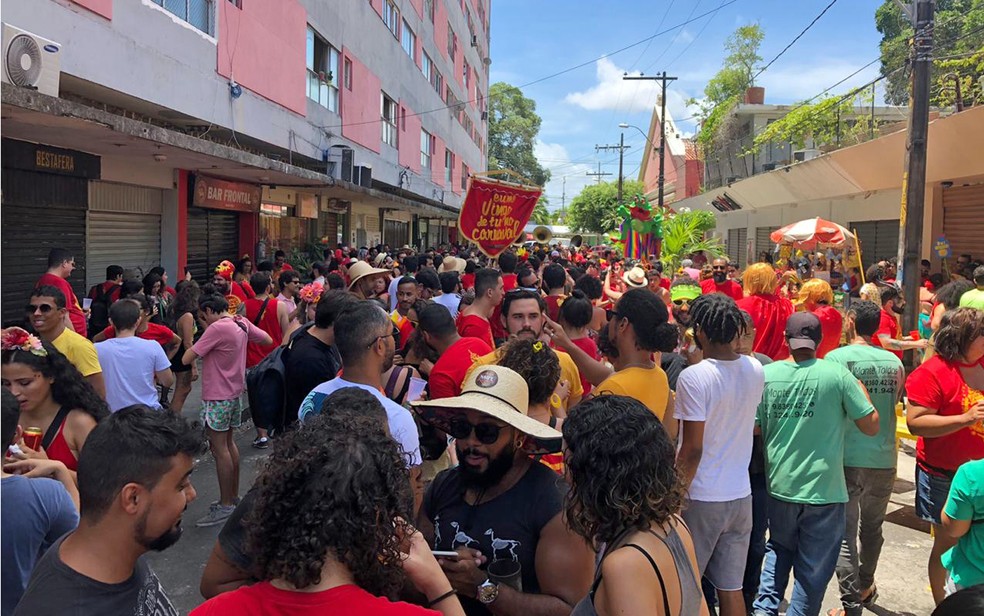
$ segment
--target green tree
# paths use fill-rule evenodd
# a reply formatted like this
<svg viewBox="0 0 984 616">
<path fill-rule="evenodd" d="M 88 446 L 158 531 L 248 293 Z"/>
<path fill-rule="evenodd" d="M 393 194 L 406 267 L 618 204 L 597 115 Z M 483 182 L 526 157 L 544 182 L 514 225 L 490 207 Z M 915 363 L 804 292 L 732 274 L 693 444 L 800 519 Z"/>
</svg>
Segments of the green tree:
<svg viewBox="0 0 984 616">
<path fill-rule="evenodd" d="M 951 79 L 948 86 L 941 76 L 954 70 L 953 65 L 943 65 L 949 58 L 943 56 L 965 55 L 970 56 L 984 47 L 984 0 L 936 0 L 933 55 L 936 59 L 931 74 L 931 79 L 937 87 L 931 89 L 933 105 L 947 105 L 946 96 L 952 101 L 953 84 Z M 894 105 L 908 105 L 910 70 L 897 70 L 905 66 L 910 53 L 913 28 L 895 0 L 885 0 L 875 13 L 875 26 L 882 35 L 880 44 L 881 58 L 881 75 L 887 75 L 885 101 Z M 957 71 L 961 77 L 969 77 L 968 82 L 976 81 L 982 75 L 979 60 L 975 66 L 972 62 L 964 71 Z"/>
<path fill-rule="evenodd" d="M 547 197 L 543 195 L 541 195 L 537 202 L 530 219 L 530 222 L 539 225 L 549 225 L 554 223 L 554 216 L 547 207 L 549 203 Z"/>
<path fill-rule="evenodd" d="M 662 249 L 660 257 L 667 271 L 675 271 L 680 265 L 681 261 L 691 253 L 702 251 L 711 256 L 718 256 L 724 253 L 724 246 L 719 238 L 705 238 L 706 232 L 716 227 L 716 217 L 712 212 L 700 210 L 689 210 L 685 208 L 679 212 L 671 215 L 663 222 L 663 230 Z"/>
<path fill-rule="evenodd" d="M 489 102 L 488 164 L 490 170 L 509 169 L 522 175 L 537 185 L 542 186 L 550 179 L 550 172 L 542 167 L 535 158 L 533 149 L 541 124 L 541 118 L 536 112 L 536 105 L 533 100 L 525 97 L 519 88 L 503 82 L 497 82 L 490 87 Z"/>
<path fill-rule="evenodd" d="M 585 187 L 571 202 L 567 210 L 566 224 L 576 231 L 601 234 L 616 230 L 620 221 L 616 212 L 618 204 L 617 195 L 618 191 L 616 182 L 604 182 Z M 624 197 L 637 194 L 645 194 L 645 189 L 643 183 L 638 181 L 623 181 L 623 193 Z"/>
<path fill-rule="evenodd" d="M 709 81 L 704 90 L 704 99 L 700 101 L 690 100 L 700 106 L 697 115 L 702 127 L 697 136 L 699 142 L 706 148 L 711 148 L 725 120 L 734 106 L 738 103 L 746 89 L 754 85 L 753 77 L 762 59 L 758 52 L 765 33 L 757 23 L 738 27 L 726 41 L 724 47 L 727 54 L 724 59 L 721 68 Z"/>
</svg>

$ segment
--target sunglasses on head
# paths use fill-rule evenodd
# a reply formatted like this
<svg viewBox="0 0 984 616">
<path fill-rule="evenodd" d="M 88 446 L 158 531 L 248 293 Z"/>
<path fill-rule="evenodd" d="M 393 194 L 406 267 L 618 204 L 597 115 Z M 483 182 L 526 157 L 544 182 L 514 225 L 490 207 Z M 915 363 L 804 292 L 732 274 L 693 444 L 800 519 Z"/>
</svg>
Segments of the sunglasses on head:
<svg viewBox="0 0 984 616">
<path fill-rule="evenodd" d="M 496 424 L 488 423 L 471 424 L 467 419 L 459 417 L 451 420 L 448 425 L 448 433 L 455 439 L 464 439 L 470 436 L 474 430 L 476 439 L 481 443 L 486 445 L 491 444 L 497 441 L 504 426 L 500 426 Z"/>
<path fill-rule="evenodd" d="M 677 305 L 678 306 L 683 306 L 681 305 L 692 303 L 693 300 L 682 298 L 683 299 L 679 299 L 673 300 L 673 304 Z"/>
<path fill-rule="evenodd" d="M 33 314 L 39 311 L 43 314 L 47 314 L 56 308 L 52 305 L 46 304 L 40 304 L 36 305 L 32 304 L 25 305 L 25 311 L 29 314 Z"/>
</svg>

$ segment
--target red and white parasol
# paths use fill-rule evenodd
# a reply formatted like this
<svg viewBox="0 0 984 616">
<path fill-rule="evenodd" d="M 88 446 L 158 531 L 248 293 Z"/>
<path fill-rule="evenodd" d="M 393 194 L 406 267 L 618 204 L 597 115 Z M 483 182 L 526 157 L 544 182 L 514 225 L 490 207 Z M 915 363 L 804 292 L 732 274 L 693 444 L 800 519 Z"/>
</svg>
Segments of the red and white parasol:
<svg viewBox="0 0 984 616">
<path fill-rule="evenodd" d="M 813 249 L 819 246 L 837 248 L 842 247 L 848 242 L 854 242 L 854 235 L 843 226 L 818 217 L 797 222 L 783 227 L 771 233 L 770 238 L 775 244 L 791 244 L 796 248 Z"/>
</svg>

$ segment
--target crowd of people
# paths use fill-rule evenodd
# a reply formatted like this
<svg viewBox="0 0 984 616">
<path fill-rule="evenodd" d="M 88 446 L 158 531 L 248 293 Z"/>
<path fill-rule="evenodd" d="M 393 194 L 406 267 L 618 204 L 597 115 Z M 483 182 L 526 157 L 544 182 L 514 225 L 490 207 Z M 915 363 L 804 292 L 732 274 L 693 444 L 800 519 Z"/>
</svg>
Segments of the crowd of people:
<svg viewBox="0 0 984 616">
<path fill-rule="evenodd" d="M 137 280 L 115 265 L 81 304 L 70 284 L 74 255 L 55 248 L 25 308 L 24 324 L 2 330 L 2 371 L 2 614 L 177 614 L 145 556 L 180 540 L 183 512 L 196 495 L 189 476 L 206 443 L 216 467 L 218 496 L 196 526 L 222 526 L 201 576 L 199 616 L 234 614 L 569 614 L 766 615 L 819 615 L 827 586 L 836 575 L 842 603 L 828 614 L 855 616 L 878 601 L 876 577 L 886 514 L 897 473 L 897 426 L 903 420 L 916 437 L 916 513 L 934 526 L 927 576 L 941 616 L 984 604 L 984 453 L 984 268 L 966 254 L 945 277 L 920 271 L 921 329 L 904 335 L 898 321 L 906 306 L 891 261 L 849 273 L 825 253 L 774 263 L 771 254 L 741 270 L 724 258 L 694 254 L 668 272 L 656 257 L 631 262 L 609 247 L 527 245 L 489 258 L 464 245 L 425 250 L 339 247 L 300 271 L 279 250 L 272 261 L 223 260 L 201 286 L 187 274 L 173 289 L 162 267 Z M 243 490 L 236 432 L 251 418 L 254 448 L 270 450 L 253 485 Z M 183 419 L 194 381 L 202 381 L 197 423 Z M 902 362 L 907 351 L 917 367 L 907 374 Z"/>
</svg>

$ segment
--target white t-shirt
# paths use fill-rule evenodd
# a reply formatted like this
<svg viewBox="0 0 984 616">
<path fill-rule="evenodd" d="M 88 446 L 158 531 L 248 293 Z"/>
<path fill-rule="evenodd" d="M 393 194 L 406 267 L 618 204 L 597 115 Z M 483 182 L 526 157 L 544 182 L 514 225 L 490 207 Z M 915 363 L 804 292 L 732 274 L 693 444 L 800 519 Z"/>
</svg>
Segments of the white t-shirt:
<svg viewBox="0 0 984 616">
<path fill-rule="evenodd" d="M 303 423 L 308 415 L 320 413 L 324 401 L 329 395 L 337 390 L 348 387 L 356 387 L 367 391 L 375 396 L 386 410 L 390 432 L 394 440 L 399 443 L 408 456 L 408 467 L 420 465 L 422 461 L 420 450 L 418 430 L 410 411 L 388 398 L 376 388 L 366 385 L 347 381 L 340 377 L 336 377 L 317 386 L 308 394 L 302 402 L 298 412 L 299 420 Z"/>
<path fill-rule="evenodd" d="M 155 373 L 170 368 L 170 363 L 160 343 L 131 336 L 122 338 L 114 338 L 95 344 L 105 383 L 107 402 L 112 412 L 134 404 L 143 404 L 156 409 L 161 408 L 155 382 Z"/>
<path fill-rule="evenodd" d="M 692 500 L 718 502 L 740 499 L 751 494 L 748 469 L 752 448 L 756 412 L 764 391 L 764 371 L 762 365 L 753 358 L 742 356 L 735 360 L 726 361 L 706 359 L 682 371 L 677 382 L 674 418 L 685 421 L 704 422 L 704 428 L 701 460 L 689 489 L 689 496 Z"/>
<path fill-rule="evenodd" d="M 445 307 L 449 310 L 453 319 L 457 319 L 461 298 L 458 294 L 449 293 L 431 298 L 432 301 Z"/>
</svg>

